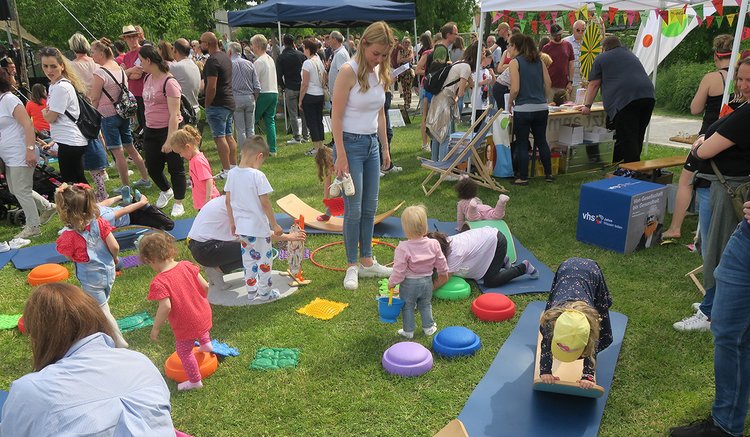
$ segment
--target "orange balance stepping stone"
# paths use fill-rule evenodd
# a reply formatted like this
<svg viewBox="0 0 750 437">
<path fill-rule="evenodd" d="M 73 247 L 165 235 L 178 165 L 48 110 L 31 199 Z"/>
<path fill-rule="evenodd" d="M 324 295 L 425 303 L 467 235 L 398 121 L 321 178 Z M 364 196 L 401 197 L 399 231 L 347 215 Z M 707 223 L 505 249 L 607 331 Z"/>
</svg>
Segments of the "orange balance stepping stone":
<svg viewBox="0 0 750 437">
<path fill-rule="evenodd" d="M 43 264 L 36 267 L 29 272 L 27 279 L 30 285 L 37 286 L 49 283 L 64 281 L 69 278 L 69 272 L 66 268 L 59 264 Z"/>
</svg>

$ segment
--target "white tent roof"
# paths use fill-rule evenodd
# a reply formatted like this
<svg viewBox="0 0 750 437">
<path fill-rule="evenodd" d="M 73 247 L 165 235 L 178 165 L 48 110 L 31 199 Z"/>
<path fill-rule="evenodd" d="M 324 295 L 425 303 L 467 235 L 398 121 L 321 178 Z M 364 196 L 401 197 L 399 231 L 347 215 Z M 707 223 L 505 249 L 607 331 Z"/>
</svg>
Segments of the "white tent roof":
<svg viewBox="0 0 750 437">
<path fill-rule="evenodd" d="M 590 11 L 595 9 L 593 2 L 557 0 L 527 0 L 523 1 L 513 0 L 481 0 L 481 12 L 487 12 L 508 10 L 511 11 L 545 11 L 578 10 L 588 3 Z M 623 10 L 650 10 L 658 8 L 663 9 L 678 8 L 686 4 L 691 5 L 706 4 L 711 6 L 711 1 L 700 0 L 602 0 L 598 2 L 602 4 L 604 10 L 611 6 Z M 733 0 L 724 0 L 724 6 L 737 6 L 737 2 Z"/>
</svg>

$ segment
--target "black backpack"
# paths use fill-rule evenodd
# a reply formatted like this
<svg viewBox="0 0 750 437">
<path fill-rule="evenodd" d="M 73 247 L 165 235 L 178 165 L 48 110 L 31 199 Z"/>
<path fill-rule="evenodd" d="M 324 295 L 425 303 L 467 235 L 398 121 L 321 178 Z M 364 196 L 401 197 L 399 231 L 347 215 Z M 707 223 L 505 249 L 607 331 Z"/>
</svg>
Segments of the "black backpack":
<svg viewBox="0 0 750 437">
<path fill-rule="evenodd" d="M 182 121 L 179 125 L 180 128 L 188 124 L 194 126 L 198 123 L 198 118 L 196 113 L 192 105 L 184 94 L 181 94 L 180 103 L 180 114 L 182 118 Z M 177 80 L 173 76 L 169 76 L 165 81 L 163 85 L 163 93 L 165 97 L 167 97 L 166 90 L 166 86 L 169 79 Z"/>
<path fill-rule="evenodd" d="M 85 138 L 90 140 L 98 138 L 100 131 L 102 117 L 96 108 L 93 107 L 87 97 L 76 91 L 77 98 L 79 106 L 79 116 L 76 120 L 69 111 L 65 110 L 65 115 L 76 124 L 82 134 Z"/>
<path fill-rule="evenodd" d="M 443 45 L 436 45 L 431 55 L 433 60 L 427 65 L 424 83 L 424 89 L 433 95 L 439 94 L 445 87 L 450 86 L 458 82 L 458 79 L 447 84 L 445 82 L 452 66 L 449 60 L 449 53 L 447 47 Z"/>
</svg>

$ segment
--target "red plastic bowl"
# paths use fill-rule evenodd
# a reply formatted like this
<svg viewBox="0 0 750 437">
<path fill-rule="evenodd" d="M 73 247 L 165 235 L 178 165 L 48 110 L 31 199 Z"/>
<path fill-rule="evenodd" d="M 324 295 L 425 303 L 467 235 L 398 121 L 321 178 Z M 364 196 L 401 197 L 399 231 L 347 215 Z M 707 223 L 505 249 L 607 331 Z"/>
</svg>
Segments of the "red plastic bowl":
<svg viewBox="0 0 750 437">
<path fill-rule="evenodd" d="M 472 313 L 480 320 L 497 322 L 507 320 L 513 317 L 515 313 L 515 304 L 505 295 L 497 293 L 486 293 L 475 299 L 472 304 Z"/>
</svg>

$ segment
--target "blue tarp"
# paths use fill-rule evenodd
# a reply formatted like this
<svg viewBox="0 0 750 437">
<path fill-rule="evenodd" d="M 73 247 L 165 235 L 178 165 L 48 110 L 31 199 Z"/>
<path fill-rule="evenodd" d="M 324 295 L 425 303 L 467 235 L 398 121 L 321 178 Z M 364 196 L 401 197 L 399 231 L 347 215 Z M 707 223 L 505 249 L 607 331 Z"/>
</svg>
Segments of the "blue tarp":
<svg viewBox="0 0 750 437">
<path fill-rule="evenodd" d="M 259 5 L 245 10 L 228 12 L 228 22 L 230 27 L 276 27 L 279 21 L 283 27 L 352 27 L 364 25 L 381 20 L 388 22 L 414 20 L 416 16 L 414 3 L 401 3 L 393 1 L 383 0 L 269 0 Z"/>
</svg>

